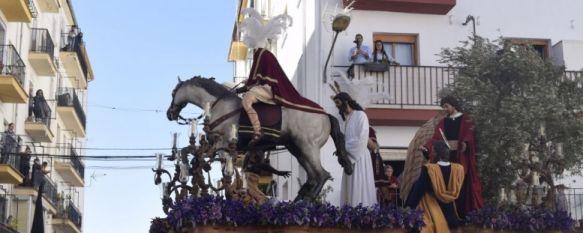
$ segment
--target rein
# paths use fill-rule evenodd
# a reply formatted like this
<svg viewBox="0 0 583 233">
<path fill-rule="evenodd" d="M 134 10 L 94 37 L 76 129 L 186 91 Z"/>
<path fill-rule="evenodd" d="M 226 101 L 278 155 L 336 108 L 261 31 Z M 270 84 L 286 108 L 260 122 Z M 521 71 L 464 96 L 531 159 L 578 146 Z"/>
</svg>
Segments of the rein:
<svg viewBox="0 0 583 233">
<path fill-rule="evenodd" d="M 238 108 L 222 116 L 208 125 L 210 131 L 211 130 L 213 129 L 223 122 L 231 117 L 235 116 L 240 110 L 242 108 Z M 209 110 L 210 111 L 218 104 L 220 100 L 227 96 L 235 90 L 238 86 L 242 84 L 244 82 L 240 82 L 220 96 L 214 101 Z M 178 121 L 176 122 L 180 125 L 185 125 L 189 124 L 194 120 L 196 119 L 197 121 L 204 117 L 204 113 L 201 113 L 200 115 L 194 118 L 185 118 L 180 115 L 179 113 L 178 118 L 178 119 L 184 121 L 182 122 Z"/>
</svg>

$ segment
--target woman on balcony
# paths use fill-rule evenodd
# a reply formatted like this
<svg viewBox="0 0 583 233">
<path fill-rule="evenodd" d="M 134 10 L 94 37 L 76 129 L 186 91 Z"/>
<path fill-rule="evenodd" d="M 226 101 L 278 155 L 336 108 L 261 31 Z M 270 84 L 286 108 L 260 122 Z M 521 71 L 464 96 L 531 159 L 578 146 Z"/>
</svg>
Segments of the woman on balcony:
<svg viewBox="0 0 583 233">
<path fill-rule="evenodd" d="M 43 92 L 40 88 L 36 93 L 35 97 L 33 97 L 33 100 L 32 107 L 36 122 L 40 121 L 43 123 L 48 125 L 48 120 L 50 116 L 50 109 L 47 102 L 44 97 Z"/>
<path fill-rule="evenodd" d="M 381 40 L 376 40 L 373 52 L 373 62 L 378 63 L 386 63 L 395 65 L 399 65 L 391 55 L 386 53 L 383 43 Z"/>
</svg>

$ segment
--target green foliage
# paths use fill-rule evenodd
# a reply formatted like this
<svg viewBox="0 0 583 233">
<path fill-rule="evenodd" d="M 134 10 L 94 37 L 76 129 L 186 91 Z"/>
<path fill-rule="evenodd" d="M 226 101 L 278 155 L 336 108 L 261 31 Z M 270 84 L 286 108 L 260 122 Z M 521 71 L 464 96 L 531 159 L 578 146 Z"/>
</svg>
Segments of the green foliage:
<svg viewBox="0 0 583 233">
<path fill-rule="evenodd" d="M 478 143 L 478 162 L 483 188 L 483 196 L 495 202 L 500 188 L 508 187 L 517 179 L 520 166 L 527 160 L 528 166 L 544 169 L 549 161 L 553 161 L 553 150 L 540 150 L 533 155 L 538 159 L 530 159 L 524 151 L 525 145 L 529 145 L 531 156 L 536 146 L 544 145 L 551 149 L 560 142 L 563 146 L 564 156 L 559 159 L 563 161 L 550 172 L 552 178 L 561 175 L 564 171 L 579 172 L 583 164 L 583 124 L 581 118 L 583 114 L 583 72 L 578 72 L 576 80 L 565 79 L 565 70 L 540 57 L 540 55 L 529 46 L 512 45 L 501 40 L 493 42 L 475 36 L 460 47 L 442 50 L 441 61 L 459 69 L 451 92 L 463 102 L 464 111 L 471 113 L 475 121 Z M 541 140 L 541 126 L 545 127 L 544 140 Z M 549 184 L 553 185 L 552 180 L 544 180 Z"/>
</svg>

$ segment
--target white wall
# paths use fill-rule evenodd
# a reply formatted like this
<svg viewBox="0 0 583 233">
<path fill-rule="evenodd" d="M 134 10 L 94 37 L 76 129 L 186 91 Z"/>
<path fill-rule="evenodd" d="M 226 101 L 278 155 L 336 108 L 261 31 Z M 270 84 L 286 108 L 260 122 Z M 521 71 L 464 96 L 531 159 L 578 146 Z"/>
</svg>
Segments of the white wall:
<svg viewBox="0 0 583 233">
<path fill-rule="evenodd" d="M 459 41 L 466 40 L 472 33 L 471 22 L 466 26 L 461 26 L 468 15 L 473 15 L 476 19 L 476 30 L 478 35 L 494 40 L 500 37 L 507 37 L 539 39 L 550 39 L 552 45 L 562 40 L 583 40 L 583 14 L 579 14 L 583 6 L 583 2 L 576 0 L 562 0 L 558 1 L 548 0 L 515 0 L 511 1 L 503 0 L 471 0 L 469 1 L 457 1 L 457 5 L 446 15 L 437 15 L 371 11 L 353 11 L 351 24 L 347 30 L 339 36 L 338 47 L 335 51 L 336 65 L 348 64 L 346 52 L 353 44 L 352 42 L 356 33 L 362 33 L 366 44 L 371 45 L 373 40 L 373 33 L 377 32 L 418 34 L 419 45 L 420 65 L 439 65 L 436 54 L 440 52 L 442 48 L 449 48 L 459 46 Z M 578 63 L 583 63 L 580 58 Z"/>
<path fill-rule="evenodd" d="M 457 5 L 446 15 L 435 15 L 372 11 L 353 11 L 350 25 L 347 30 L 339 35 L 329 66 L 340 65 L 348 65 L 347 55 L 349 48 L 353 46 L 354 35 L 360 33 L 364 35 L 365 44 L 371 46 L 374 32 L 418 34 L 418 52 L 420 65 L 440 65 L 436 56 L 442 49 L 460 46 L 460 41 L 467 40 L 472 33 L 471 23 L 467 26 L 461 26 L 469 14 L 476 18 L 476 30 L 478 35 L 494 40 L 503 37 L 539 39 L 550 39 L 552 45 L 562 40 L 573 40 L 568 49 L 563 50 L 565 63 L 569 69 L 580 69 L 583 65 L 580 44 L 583 39 L 583 14 L 579 14 L 583 6 L 583 2 L 578 0 L 469 0 L 457 1 Z M 272 16 L 286 12 L 293 17 L 294 23 L 279 40 L 275 52 L 282 67 L 302 95 L 318 103 L 331 113 L 337 113 L 336 109 L 329 97 L 333 94 L 328 85 L 322 82 L 324 65 L 333 40 L 331 25 L 332 17 L 341 11 L 343 1 L 337 0 L 303 1 L 298 0 L 290 0 L 270 5 Z M 334 188 L 334 192 L 327 197 L 332 204 L 339 204 L 342 170 L 332 153 L 335 149 L 330 139 L 321 151 L 321 160 L 325 169 L 329 171 L 335 180 L 326 183 Z M 416 131 L 416 127 L 387 127 L 376 127 L 378 137 L 382 146 L 399 147 L 406 147 Z M 273 164 L 292 171 L 292 175 L 288 180 L 288 199 L 293 199 L 299 188 L 297 184 L 298 174 L 303 174 L 295 159 L 289 156 L 278 156 L 277 161 L 272 160 Z M 281 197 L 282 186 L 285 181 L 278 177 L 278 191 Z M 574 51 L 570 53 L 565 50 Z"/>
<path fill-rule="evenodd" d="M 559 42 L 553 46 L 553 51 L 556 55 L 555 61 L 557 64 L 564 65 L 567 70 L 583 70 L 583 40 L 575 41 L 577 40 L 564 40 Z"/>
</svg>

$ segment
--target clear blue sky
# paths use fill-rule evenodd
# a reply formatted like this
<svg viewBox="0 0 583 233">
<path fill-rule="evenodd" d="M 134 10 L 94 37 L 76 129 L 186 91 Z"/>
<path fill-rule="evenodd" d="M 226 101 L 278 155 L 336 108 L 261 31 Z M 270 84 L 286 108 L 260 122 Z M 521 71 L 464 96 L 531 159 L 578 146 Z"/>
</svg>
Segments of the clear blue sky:
<svg viewBox="0 0 583 233">
<path fill-rule="evenodd" d="M 181 132 L 180 146 L 185 146 L 187 139 L 188 128 L 168 121 L 165 114 L 171 100 L 171 92 L 176 84 L 178 74 L 184 79 L 197 75 L 213 76 L 221 81 L 232 80 L 232 64 L 227 62 L 228 49 L 236 11 L 236 1 L 203 1 L 181 0 L 164 1 L 154 0 L 107 0 L 93 1 L 72 1 L 78 23 L 83 32 L 95 77 L 89 86 L 87 138 L 89 148 L 167 148 L 171 146 L 171 132 Z M 153 173 L 150 168 L 134 169 L 97 169 L 98 166 L 154 166 L 154 161 L 124 161 L 110 162 L 88 161 L 85 176 L 86 185 L 83 232 L 88 233 L 117 232 L 148 232 L 151 217 L 162 216 L 160 190 L 153 182 Z M 86 150 L 87 155 L 152 155 L 157 152 L 169 153 L 171 151 L 110 151 Z M 119 108 L 158 109 L 163 112 L 110 110 L 102 106 L 111 106 Z M 184 110 L 191 113 L 184 116 L 193 116 L 201 110 L 191 106 Z M 92 174 L 96 177 L 93 181 Z"/>
</svg>

